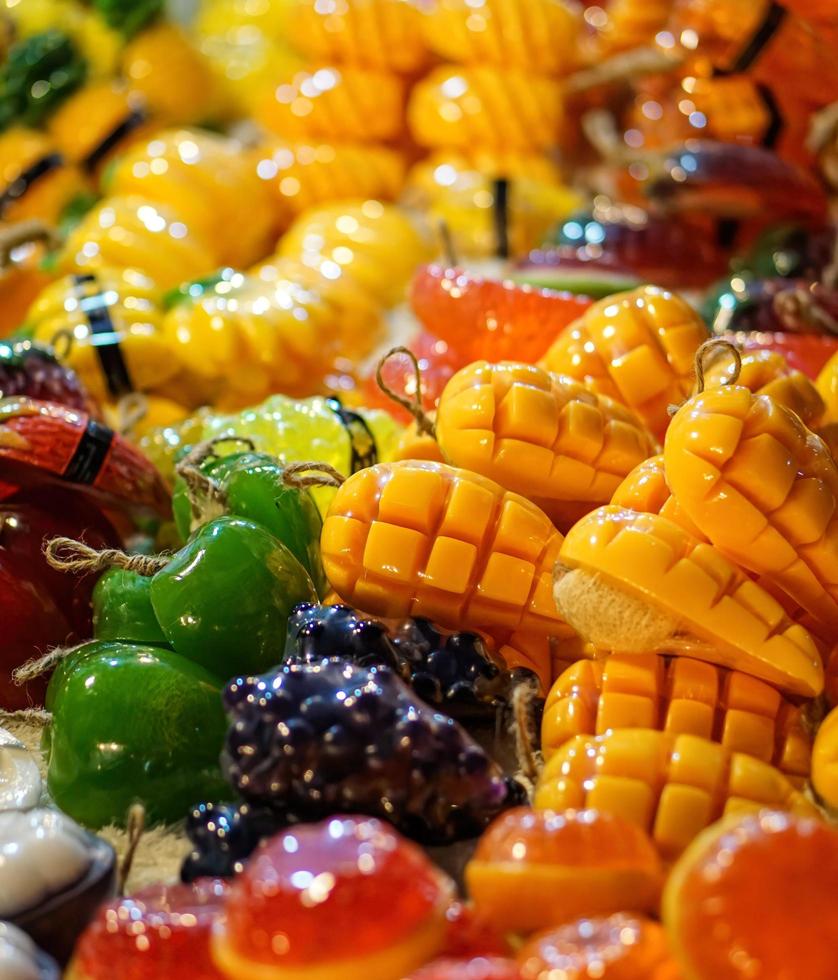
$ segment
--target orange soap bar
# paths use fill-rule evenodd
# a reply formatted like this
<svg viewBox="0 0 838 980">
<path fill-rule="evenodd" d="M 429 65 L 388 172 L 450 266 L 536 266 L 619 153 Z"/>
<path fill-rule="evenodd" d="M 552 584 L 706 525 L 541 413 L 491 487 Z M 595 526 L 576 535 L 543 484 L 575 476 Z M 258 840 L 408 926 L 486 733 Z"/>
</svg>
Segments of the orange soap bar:
<svg viewBox="0 0 838 980">
<path fill-rule="evenodd" d="M 794 414 L 766 395 L 754 395 L 740 384 L 707 389 L 687 401 L 673 418 L 664 447 L 665 479 L 681 509 L 722 553 L 786 592 L 810 617 L 814 629 L 828 637 L 838 635 L 838 466 L 825 445 Z"/>
<path fill-rule="evenodd" d="M 701 737 L 644 729 L 615 729 L 599 736 L 575 736 L 550 758 L 538 781 L 534 804 L 537 809 L 591 808 L 614 814 L 637 824 L 649 833 L 665 859 L 679 854 L 699 832 L 726 813 L 741 810 L 779 809 L 817 818 L 819 811 L 778 769 L 751 756 L 735 752 Z"/>
<path fill-rule="evenodd" d="M 427 616 L 446 628 L 503 628 L 566 636 L 570 632 L 557 613 L 552 596 L 552 572 L 563 538 L 542 511 L 529 501 L 476 474 L 431 461 L 402 461 L 368 467 L 349 477 L 335 495 L 324 522 L 321 543 L 324 565 L 333 588 L 345 601 L 374 615 L 389 617 Z"/>
<path fill-rule="evenodd" d="M 707 337 L 706 327 L 690 306 L 677 295 L 654 286 L 645 286 L 606 298 L 592 306 L 559 336 L 541 362 L 547 370 L 583 381 L 595 391 L 620 401 L 632 410 L 656 436 L 662 436 L 669 422 L 668 407 L 684 399 L 691 392 L 693 381 L 693 360 L 696 350 Z"/>
<path fill-rule="evenodd" d="M 671 494 L 665 478 L 664 454 L 657 454 L 646 459 L 631 471 L 616 489 L 609 503 L 615 506 L 644 513 L 658 514 L 676 523 L 698 540 L 708 540 L 687 516 Z"/>
<path fill-rule="evenodd" d="M 621 404 L 586 390 L 581 383 L 549 373 L 533 365 L 509 361 L 492 364 L 480 360 L 455 373 L 444 389 L 437 412 L 436 433 L 444 456 L 451 464 L 476 471 L 539 504 L 554 520 L 568 502 L 607 503 L 623 478 L 654 451 L 654 441 L 642 424 Z"/>
<path fill-rule="evenodd" d="M 769 395 L 778 403 L 792 411 L 810 428 L 815 428 L 823 418 L 827 407 L 821 393 L 813 382 L 802 372 L 792 368 L 780 352 L 768 350 L 748 350 L 742 352 L 739 372 L 735 383 L 748 388 L 755 394 Z M 705 388 L 731 383 L 735 367 L 729 358 L 717 356 L 704 371 Z"/>
<path fill-rule="evenodd" d="M 822 722 L 816 734 L 812 755 L 812 783 L 818 795 L 831 809 L 838 809 L 838 709 L 834 708 Z"/>
<path fill-rule="evenodd" d="M 585 918 L 538 935 L 525 944 L 518 954 L 521 980 L 635 980 L 682 980 L 682 975 L 669 950 L 666 934 L 660 924 L 645 917 L 618 913 L 607 917 Z"/>
<path fill-rule="evenodd" d="M 547 697 L 542 724 L 542 751 L 547 759 L 575 735 L 599 735 L 614 728 L 653 728 L 673 734 L 692 734 L 719 742 L 731 751 L 743 752 L 770 763 L 799 783 L 810 775 L 811 739 L 804 727 L 799 708 L 766 683 L 750 676 L 686 657 L 668 658 L 652 654 L 613 654 L 605 659 L 580 661 L 568 668 L 555 682 Z"/>
<path fill-rule="evenodd" d="M 684 976 L 696 980 L 743 980 L 748 977 L 776 980 L 832 980 L 836 976 L 834 939 L 838 931 L 838 907 L 834 901 L 838 883 L 838 831 L 826 823 L 790 813 L 765 811 L 758 814 L 733 814 L 703 831 L 675 864 L 664 891 L 663 920 L 673 952 L 684 969 Z"/>
<path fill-rule="evenodd" d="M 607 813 L 583 810 L 560 813 L 521 807 L 503 813 L 483 834 L 465 873 L 468 890 L 478 913 L 504 932 L 530 932 L 567 922 L 581 916 L 597 915 L 626 910 L 655 911 L 663 879 L 661 861 L 648 836 L 633 823 Z"/>
<path fill-rule="evenodd" d="M 658 515 L 639 513 L 611 506 L 598 509 L 580 521 L 569 531 L 560 553 L 561 565 L 570 571 L 557 577 L 556 600 L 567 621 L 598 647 L 629 652 L 679 652 L 762 679 L 788 693 L 812 697 L 823 690 L 824 676 L 820 656 L 810 633 L 790 619 L 780 604 L 712 546 L 692 537 L 678 525 Z M 625 606 L 646 617 L 646 630 L 635 648 L 627 642 L 638 635 L 638 623 L 625 621 Z"/>
</svg>

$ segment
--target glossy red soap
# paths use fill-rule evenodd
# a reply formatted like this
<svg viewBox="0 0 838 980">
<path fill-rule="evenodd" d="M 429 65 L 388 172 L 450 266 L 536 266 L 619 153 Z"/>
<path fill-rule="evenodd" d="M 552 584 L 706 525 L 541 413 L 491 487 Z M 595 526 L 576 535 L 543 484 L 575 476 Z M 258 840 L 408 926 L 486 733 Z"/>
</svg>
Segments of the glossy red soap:
<svg viewBox="0 0 838 980">
<path fill-rule="evenodd" d="M 223 980 L 223 976 L 212 963 L 209 945 L 213 925 L 221 914 L 228 889 L 227 883 L 217 879 L 200 879 L 189 885 L 155 885 L 103 906 L 79 940 L 69 974 L 70 980 L 185 980 Z"/>
<path fill-rule="evenodd" d="M 231 954 L 239 960 L 276 967 L 309 967 L 339 960 L 373 955 L 408 941 L 437 916 L 440 921 L 440 940 L 444 937 L 443 903 L 448 905 L 449 885 L 418 847 L 400 837 L 391 827 L 375 819 L 359 817 L 334 817 L 317 824 L 296 826 L 277 835 L 255 852 L 242 874 L 233 881 L 227 906 L 226 924 L 219 940 L 223 960 Z"/>
</svg>

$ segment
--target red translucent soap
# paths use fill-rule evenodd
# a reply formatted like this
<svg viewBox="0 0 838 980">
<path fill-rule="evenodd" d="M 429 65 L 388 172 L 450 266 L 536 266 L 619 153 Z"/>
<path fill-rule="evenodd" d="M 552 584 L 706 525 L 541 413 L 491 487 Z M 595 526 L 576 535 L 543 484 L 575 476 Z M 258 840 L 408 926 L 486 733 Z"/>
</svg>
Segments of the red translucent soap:
<svg viewBox="0 0 838 980">
<path fill-rule="evenodd" d="M 219 932 L 215 947 L 216 959 L 230 976 L 247 975 L 249 967 L 263 966 L 320 969 L 333 962 L 346 978 L 347 963 L 387 955 L 389 950 L 415 948 L 418 958 L 406 956 L 411 968 L 431 958 L 445 941 L 445 913 L 453 887 L 417 846 L 400 837 L 394 829 L 376 819 L 361 817 L 334 817 L 317 824 L 301 825 L 279 833 L 254 853 L 244 871 L 232 882 L 225 923 Z"/>
<path fill-rule="evenodd" d="M 93 922 L 86 929 L 78 943 L 69 973 L 69 980 L 184 980 L 225 980 L 213 963 L 210 952 L 210 938 L 213 926 L 223 911 L 228 884 L 220 879 L 199 879 L 191 884 L 155 885 L 102 906 Z"/>
<path fill-rule="evenodd" d="M 434 410 L 445 386 L 452 376 L 469 362 L 469 358 L 465 357 L 448 342 L 421 330 L 407 345 L 417 358 L 421 375 L 421 391 L 423 408 L 427 411 Z M 381 372 L 383 381 L 393 391 L 414 401 L 416 392 L 415 370 L 411 361 L 406 354 L 394 354 L 383 364 Z M 384 408 L 401 421 L 408 423 L 411 419 L 410 414 L 382 391 L 377 382 L 375 366 L 363 384 L 363 405 Z"/>
<path fill-rule="evenodd" d="M 620 913 L 604 918 L 583 919 L 539 935 L 524 946 L 517 955 L 522 980 L 594 980 L 680 980 L 680 972 L 669 951 L 663 927 L 649 919 Z"/>
<path fill-rule="evenodd" d="M 510 946 L 504 935 L 484 916 L 477 911 L 472 904 L 458 901 L 452 903 L 446 911 L 447 931 L 445 942 L 440 955 L 449 960 L 464 960 L 481 957 L 496 958 L 506 956 L 510 951 Z"/>
<path fill-rule="evenodd" d="M 420 270 L 412 283 L 410 301 L 414 312 L 429 332 L 451 344 L 470 361 L 485 359 L 491 361 L 511 359 L 533 363 L 542 356 L 564 327 L 581 315 L 592 302 L 589 297 L 475 276 L 461 269 L 430 265 Z"/>
<path fill-rule="evenodd" d="M 407 980 L 521 980 L 521 974 L 518 966 L 514 960 L 496 957 L 476 957 L 468 959 L 442 959 L 431 963 L 411 975 Z"/>
</svg>

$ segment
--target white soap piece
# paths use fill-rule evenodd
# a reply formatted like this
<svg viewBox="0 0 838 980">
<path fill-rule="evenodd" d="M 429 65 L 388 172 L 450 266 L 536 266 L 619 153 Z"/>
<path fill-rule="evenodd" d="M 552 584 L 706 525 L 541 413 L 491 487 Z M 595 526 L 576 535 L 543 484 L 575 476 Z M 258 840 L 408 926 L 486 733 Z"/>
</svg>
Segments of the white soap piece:
<svg viewBox="0 0 838 980">
<path fill-rule="evenodd" d="M 0 812 L 0 918 L 11 918 L 36 907 L 52 896 L 66 889 L 83 877 L 91 863 L 89 846 L 83 830 L 72 819 L 56 811 L 39 808 L 25 812 L 17 811 Z"/>
<path fill-rule="evenodd" d="M 42 782 L 36 761 L 26 747 L 4 728 L 0 728 L 0 811 L 11 810 L 27 810 L 38 805 L 42 793 Z"/>
<path fill-rule="evenodd" d="M 38 961 L 38 950 L 28 935 L 10 923 L 0 921 L 0 980 L 41 980 L 41 971 Z"/>
</svg>

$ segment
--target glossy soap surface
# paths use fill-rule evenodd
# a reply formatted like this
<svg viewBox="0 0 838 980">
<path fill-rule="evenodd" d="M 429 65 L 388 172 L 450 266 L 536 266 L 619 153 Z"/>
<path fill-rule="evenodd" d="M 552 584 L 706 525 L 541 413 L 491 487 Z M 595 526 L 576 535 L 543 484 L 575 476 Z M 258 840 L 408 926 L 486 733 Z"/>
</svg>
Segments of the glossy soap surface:
<svg viewBox="0 0 838 980">
<path fill-rule="evenodd" d="M 48 758 L 48 788 L 57 805 L 91 828 L 124 821 L 129 805 L 138 798 L 145 804 L 148 821 L 181 820 L 195 799 L 221 798 L 229 793 L 217 764 L 225 729 L 219 682 L 201 667 L 171 651 L 145 646 L 93 641 L 60 664 L 51 680 L 46 703 L 54 718 L 44 737 Z"/>
<path fill-rule="evenodd" d="M 223 976 L 211 962 L 209 944 L 212 927 L 222 913 L 228 890 L 226 883 L 216 879 L 205 878 L 190 885 L 153 885 L 131 895 L 104 905 L 79 941 L 71 974 L 74 980 L 174 980 L 222 980 Z"/>
<path fill-rule="evenodd" d="M 223 681 L 238 673 L 265 670 L 278 661 L 289 613 L 299 602 L 316 600 L 315 590 L 306 571 L 286 547 L 261 526 L 244 519 L 223 516 L 201 527 L 165 568 L 155 575 L 151 585 L 151 601 L 160 625 L 175 650 L 208 670 Z"/>
<path fill-rule="evenodd" d="M 423 841 L 442 843 L 477 835 L 499 811 L 522 801 L 522 787 L 504 775 L 498 765 L 451 719 L 420 700 L 392 671 L 384 668 L 362 668 L 340 661 L 327 661 L 319 664 L 282 667 L 260 677 L 238 678 L 229 684 L 223 697 L 232 722 L 225 745 L 224 766 L 233 787 L 252 804 L 267 806 L 293 819 L 314 820 L 339 812 L 362 812 L 386 818 L 407 835 Z"/>
<path fill-rule="evenodd" d="M 734 816 L 708 829 L 683 856 L 674 869 L 664 893 L 664 921 L 676 951 L 691 975 L 716 980 L 775 980 L 787 977 L 828 980 L 835 974 L 832 940 L 838 929 L 838 912 L 832 899 L 838 886 L 838 831 L 823 822 L 765 810 L 758 815 Z"/>
<path fill-rule="evenodd" d="M 372 818 L 334 817 L 315 825 L 304 825 L 280 833 L 253 857 L 245 871 L 233 882 L 227 907 L 226 936 L 238 954 L 258 963 L 308 965 L 370 954 L 405 940 L 440 911 L 449 894 L 445 880 L 417 847 L 401 839 L 390 827 Z"/>
</svg>

